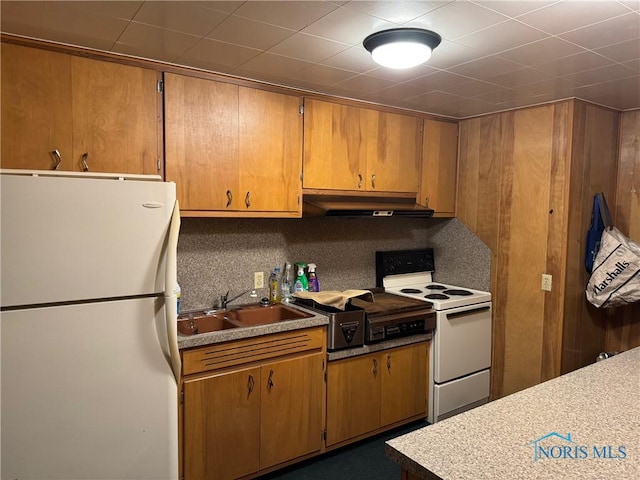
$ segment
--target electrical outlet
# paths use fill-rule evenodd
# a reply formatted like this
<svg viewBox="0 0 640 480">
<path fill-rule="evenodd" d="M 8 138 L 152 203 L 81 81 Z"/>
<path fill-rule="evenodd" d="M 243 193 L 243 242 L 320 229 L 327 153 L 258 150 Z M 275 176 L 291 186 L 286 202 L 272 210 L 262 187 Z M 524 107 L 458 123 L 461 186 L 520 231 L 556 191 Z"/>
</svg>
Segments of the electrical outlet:
<svg viewBox="0 0 640 480">
<path fill-rule="evenodd" d="M 264 286 L 264 273 L 262 272 L 254 272 L 254 288 L 256 289 L 263 288 Z"/>
<path fill-rule="evenodd" d="M 548 274 L 542 274 L 541 287 L 542 291 L 551 291 L 552 289 L 552 275 Z"/>
</svg>

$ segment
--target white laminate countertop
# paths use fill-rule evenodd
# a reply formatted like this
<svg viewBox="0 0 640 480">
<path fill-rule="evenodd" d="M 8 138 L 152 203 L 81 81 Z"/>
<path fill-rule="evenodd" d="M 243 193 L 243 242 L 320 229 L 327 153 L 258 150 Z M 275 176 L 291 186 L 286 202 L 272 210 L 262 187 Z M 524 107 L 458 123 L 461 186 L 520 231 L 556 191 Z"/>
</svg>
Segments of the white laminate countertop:
<svg viewBox="0 0 640 480">
<path fill-rule="evenodd" d="M 640 346 L 608 359 L 569 373 L 440 422 L 388 441 L 386 445 L 386 455 L 420 478 L 449 480 L 478 479 L 514 480 L 529 479 L 631 480 L 640 478 Z"/>
</svg>

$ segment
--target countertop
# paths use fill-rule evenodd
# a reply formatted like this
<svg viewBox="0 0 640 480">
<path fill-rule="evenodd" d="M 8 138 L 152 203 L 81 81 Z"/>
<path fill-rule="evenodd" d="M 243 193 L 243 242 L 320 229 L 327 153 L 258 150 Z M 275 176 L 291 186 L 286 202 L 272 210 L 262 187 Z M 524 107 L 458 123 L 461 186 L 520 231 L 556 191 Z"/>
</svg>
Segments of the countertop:
<svg viewBox="0 0 640 480">
<path fill-rule="evenodd" d="M 289 305 L 292 307 L 303 311 L 312 315 L 311 317 L 293 320 L 287 320 L 269 324 L 246 327 L 241 327 L 218 331 L 188 336 L 178 334 L 178 346 L 180 350 L 195 347 L 236 340 L 281 332 L 289 331 L 318 326 L 323 326 L 328 325 L 329 321 L 328 317 L 326 316 L 297 305 Z"/>
<path fill-rule="evenodd" d="M 640 478 L 640 347 L 591 365 L 394 439 L 386 443 L 386 455 L 419 478 L 448 480 L 461 479 L 633 479 Z"/>
</svg>

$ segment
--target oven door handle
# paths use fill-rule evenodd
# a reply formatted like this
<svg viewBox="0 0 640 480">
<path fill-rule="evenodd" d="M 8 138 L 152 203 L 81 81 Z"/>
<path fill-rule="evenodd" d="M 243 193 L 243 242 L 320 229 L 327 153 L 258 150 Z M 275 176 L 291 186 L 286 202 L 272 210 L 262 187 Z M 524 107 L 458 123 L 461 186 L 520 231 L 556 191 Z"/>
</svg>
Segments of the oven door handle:
<svg viewBox="0 0 640 480">
<path fill-rule="evenodd" d="M 454 319 L 460 317 L 466 316 L 470 314 L 473 314 L 490 310 L 492 308 L 489 306 L 483 306 L 485 307 L 481 307 L 467 310 L 459 312 L 447 313 L 446 314 L 447 318 L 450 319 Z"/>
</svg>

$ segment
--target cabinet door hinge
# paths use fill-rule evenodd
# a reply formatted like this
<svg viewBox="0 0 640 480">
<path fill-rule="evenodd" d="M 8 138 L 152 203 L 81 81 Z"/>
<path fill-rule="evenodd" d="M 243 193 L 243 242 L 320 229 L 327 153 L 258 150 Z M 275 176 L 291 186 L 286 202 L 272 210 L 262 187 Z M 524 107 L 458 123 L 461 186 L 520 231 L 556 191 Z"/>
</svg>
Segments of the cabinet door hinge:
<svg viewBox="0 0 640 480">
<path fill-rule="evenodd" d="M 163 93 L 163 82 L 160 80 L 158 80 L 157 83 L 157 92 L 161 94 Z"/>
<path fill-rule="evenodd" d="M 327 437 L 327 433 L 326 429 L 321 432 L 321 440 L 326 442 Z"/>
<path fill-rule="evenodd" d="M 302 115 L 304 114 L 304 105 L 302 104 L 300 105 L 299 106 L 299 114 Z"/>
<path fill-rule="evenodd" d="M 183 404 L 184 402 L 184 393 L 183 389 L 180 393 L 180 403 Z"/>
<path fill-rule="evenodd" d="M 157 160 L 157 172 L 160 173 L 161 171 L 161 162 L 159 157 Z"/>
<path fill-rule="evenodd" d="M 303 182 L 303 178 L 304 174 L 302 171 L 300 174 L 300 181 Z"/>
</svg>

